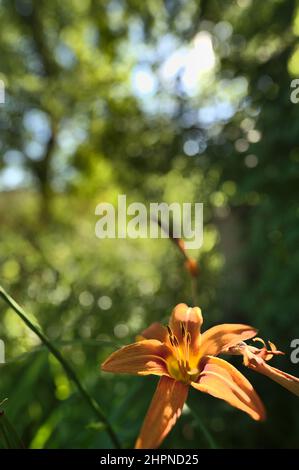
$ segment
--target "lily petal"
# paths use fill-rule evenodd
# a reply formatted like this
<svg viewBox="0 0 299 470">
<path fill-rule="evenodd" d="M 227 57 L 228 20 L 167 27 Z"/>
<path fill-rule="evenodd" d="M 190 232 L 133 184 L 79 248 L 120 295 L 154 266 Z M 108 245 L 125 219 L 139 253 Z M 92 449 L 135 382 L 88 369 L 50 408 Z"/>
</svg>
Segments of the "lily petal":
<svg viewBox="0 0 299 470">
<path fill-rule="evenodd" d="M 296 377 L 282 371 L 269 365 L 264 361 L 260 363 L 255 363 L 254 367 L 249 363 L 249 367 L 254 370 L 268 377 L 276 382 L 291 392 L 298 396 L 299 396 L 299 378 Z"/>
<path fill-rule="evenodd" d="M 240 342 L 244 341 L 253 337 L 257 334 L 257 330 L 250 326 L 242 324 L 220 324 L 209 329 L 202 334 L 201 339 L 201 345 L 199 353 L 201 357 L 207 355 L 211 355 L 215 356 L 221 353 L 223 350 L 233 346 Z"/>
<path fill-rule="evenodd" d="M 231 405 L 245 412 L 255 420 L 265 420 L 265 410 L 263 404 L 250 383 L 237 369 L 227 362 L 219 358 L 213 357 L 208 357 L 204 359 L 205 363 L 204 367 L 199 377 L 196 382 L 192 382 L 192 386 L 198 390 L 209 394 L 225 401 Z"/>
<path fill-rule="evenodd" d="M 134 447 L 140 449 L 150 449 L 157 448 L 175 424 L 180 415 L 188 394 L 189 385 L 184 384 L 168 377 L 161 377 L 146 416 L 139 436 Z"/>
<path fill-rule="evenodd" d="M 150 325 L 150 326 L 140 333 L 140 337 L 139 335 L 138 338 L 145 339 L 154 339 L 158 340 L 162 343 L 167 341 L 168 334 L 167 329 L 168 328 L 164 327 L 161 323 L 155 322 Z"/>
<path fill-rule="evenodd" d="M 198 350 L 200 346 L 200 330 L 203 320 L 201 311 L 199 307 L 189 307 L 185 304 L 181 303 L 176 306 L 173 311 L 170 320 L 169 325 L 173 333 L 176 337 L 180 343 L 182 343 L 184 334 L 186 334 L 190 333 L 190 350 L 194 355 L 197 354 Z M 182 324 L 184 329 L 185 333 L 184 333 L 182 329 Z"/>
<path fill-rule="evenodd" d="M 165 374 L 168 375 L 167 367 L 165 362 L 171 353 L 168 347 L 159 341 L 155 340 L 143 340 L 121 348 L 109 356 L 107 360 L 101 366 L 102 370 L 108 372 L 121 373 L 125 373 L 137 375 L 147 375 L 152 374 L 160 376 Z"/>
</svg>

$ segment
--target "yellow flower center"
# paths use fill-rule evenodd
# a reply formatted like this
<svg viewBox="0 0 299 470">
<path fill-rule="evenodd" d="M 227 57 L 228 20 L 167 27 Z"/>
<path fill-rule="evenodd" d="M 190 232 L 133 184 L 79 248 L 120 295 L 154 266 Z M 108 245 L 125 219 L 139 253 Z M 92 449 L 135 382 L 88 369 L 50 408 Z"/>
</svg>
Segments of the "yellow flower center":
<svg viewBox="0 0 299 470">
<path fill-rule="evenodd" d="M 167 365 L 168 371 L 171 377 L 178 381 L 185 383 L 190 383 L 195 380 L 199 376 L 199 371 L 197 367 L 191 367 L 195 364 L 190 364 L 190 352 L 191 336 L 189 332 L 187 334 L 183 322 L 181 325 L 182 336 L 182 340 L 180 344 L 177 338 L 172 331 L 168 326 L 169 340 L 171 345 L 172 353 L 173 353 L 167 360 Z"/>
</svg>

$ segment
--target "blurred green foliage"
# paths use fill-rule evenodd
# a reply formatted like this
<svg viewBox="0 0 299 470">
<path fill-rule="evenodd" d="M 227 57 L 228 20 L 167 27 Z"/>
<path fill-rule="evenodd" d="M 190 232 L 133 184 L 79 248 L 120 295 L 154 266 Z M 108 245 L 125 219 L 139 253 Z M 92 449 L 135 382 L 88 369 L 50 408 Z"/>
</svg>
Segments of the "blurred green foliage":
<svg viewBox="0 0 299 470">
<path fill-rule="evenodd" d="M 156 379 L 108 375 L 100 372 L 99 365 L 117 346 L 130 342 L 150 321 L 166 321 L 177 302 L 192 303 L 190 283 L 179 254 L 168 240 L 98 240 L 94 234 L 96 204 L 105 201 L 116 202 L 118 194 L 127 194 L 128 201 L 204 202 L 204 244 L 197 254 L 200 267 L 198 302 L 204 313 L 205 328 L 220 322 L 248 322 L 259 328 L 261 337 L 271 340 L 287 353 L 285 357 L 275 359 L 277 367 L 299 376 L 299 369 L 289 361 L 291 339 L 299 337 L 298 317 L 299 237 L 298 183 L 299 179 L 299 107 L 290 101 L 290 83 L 299 73 L 299 5 L 298 1 L 220 0 L 183 1 L 91 0 L 0 0 L 0 78 L 6 85 L 6 103 L 0 106 L 1 151 L 0 156 L 0 279 L 6 290 L 37 318 L 44 331 L 70 362 L 86 387 L 105 410 L 124 446 L 132 447 L 155 386 Z M 0 338 L 5 339 L 7 363 L 1 366 L 0 400 L 9 398 L 4 410 L 26 447 L 39 448 L 109 447 L 111 443 L 102 425 L 97 423 L 58 363 L 6 304 L 0 303 Z M 259 425 L 226 404 L 192 390 L 185 414 L 163 445 L 175 448 L 210 447 L 201 424 L 210 432 L 219 447 L 298 447 L 299 429 L 297 399 L 266 379 L 244 370 L 267 405 L 268 421 Z M 214 52 L 203 49 L 197 65 L 210 57 L 213 66 L 192 83 L 192 51 L 201 40 L 212 42 Z M 233 362 L 242 369 L 239 359 Z M 189 66 L 183 61 L 190 56 Z"/>
</svg>

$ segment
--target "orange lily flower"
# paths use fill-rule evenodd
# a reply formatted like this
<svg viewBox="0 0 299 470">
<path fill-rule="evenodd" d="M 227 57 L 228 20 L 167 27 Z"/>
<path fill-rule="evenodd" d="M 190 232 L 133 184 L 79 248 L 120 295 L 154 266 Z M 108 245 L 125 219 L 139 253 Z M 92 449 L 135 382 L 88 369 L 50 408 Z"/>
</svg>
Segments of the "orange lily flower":
<svg viewBox="0 0 299 470">
<path fill-rule="evenodd" d="M 257 332 L 254 328 L 241 324 L 224 324 L 213 327 L 201 334 L 200 329 L 203 322 L 201 311 L 198 307 L 191 308 L 184 304 L 178 304 L 173 311 L 167 328 L 158 323 L 154 323 L 142 333 L 140 340 L 133 344 L 124 347 L 113 353 L 102 365 L 102 370 L 108 372 L 147 375 L 151 374 L 160 376 L 159 382 L 134 448 L 157 448 L 175 424 L 180 415 L 188 394 L 189 386 L 225 401 L 231 405 L 245 412 L 255 420 L 265 420 L 265 412 L 263 404 L 250 383 L 237 369 L 224 360 L 216 357 L 220 353 L 255 336 Z"/>
<path fill-rule="evenodd" d="M 243 355 L 243 361 L 244 365 L 270 378 L 291 392 L 298 396 L 299 396 L 299 378 L 291 375 L 273 367 L 267 364 L 268 361 L 272 359 L 274 355 L 282 355 L 285 353 L 278 351 L 275 345 L 269 341 L 268 342 L 270 349 L 267 349 L 266 343 L 260 338 L 254 338 L 253 341 L 261 342 L 263 346 L 262 348 L 258 348 L 248 345 L 244 341 L 238 344 L 230 347 L 224 352 L 230 354 Z"/>
</svg>

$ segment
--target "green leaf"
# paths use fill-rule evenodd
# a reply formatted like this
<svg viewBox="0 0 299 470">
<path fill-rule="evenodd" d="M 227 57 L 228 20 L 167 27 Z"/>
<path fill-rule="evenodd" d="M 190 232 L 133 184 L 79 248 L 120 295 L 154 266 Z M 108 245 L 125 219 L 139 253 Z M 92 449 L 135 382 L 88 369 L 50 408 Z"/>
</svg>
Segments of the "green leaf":
<svg viewBox="0 0 299 470">
<path fill-rule="evenodd" d="M 17 432 L 12 424 L 7 417 L 4 411 L 0 411 L 0 445 L 5 449 L 20 449 L 24 448 L 24 447 L 19 437 Z"/>
<path fill-rule="evenodd" d="M 108 419 L 97 402 L 91 397 L 86 389 L 81 383 L 77 375 L 72 367 L 57 348 L 47 337 L 42 330 L 37 324 L 32 322 L 29 316 L 19 304 L 0 286 L 0 295 L 3 299 L 35 334 L 37 335 L 42 342 L 52 354 L 60 363 L 68 377 L 72 380 L 84 401 L 86 401 L 89 406 L 92 410 L 97 418 L 105 424 L 105 428 L 116 448 L 121 448 L 120 443 Z"/>
</svg>

